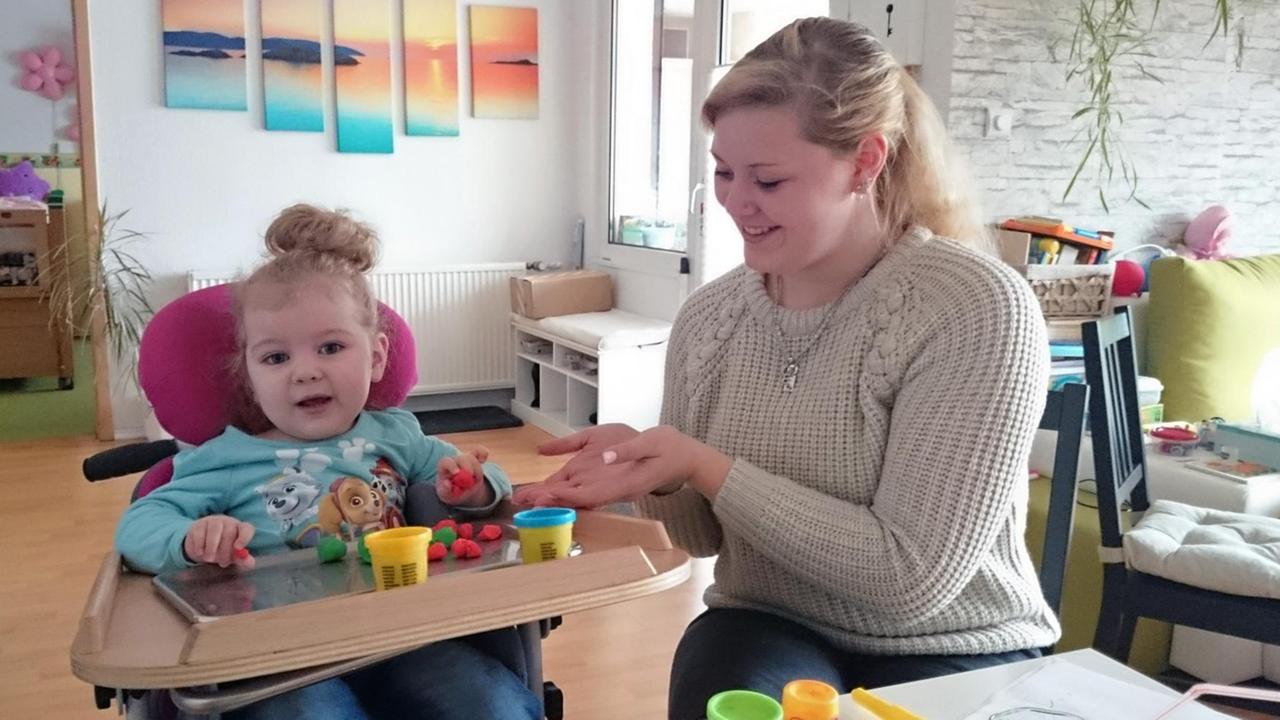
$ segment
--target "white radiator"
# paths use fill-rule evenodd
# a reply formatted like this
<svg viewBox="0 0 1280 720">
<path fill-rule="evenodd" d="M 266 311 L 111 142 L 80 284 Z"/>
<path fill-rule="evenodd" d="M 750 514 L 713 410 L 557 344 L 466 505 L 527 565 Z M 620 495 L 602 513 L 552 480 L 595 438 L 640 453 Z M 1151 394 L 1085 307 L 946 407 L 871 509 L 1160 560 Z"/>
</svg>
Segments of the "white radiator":
<svg viewBox="0 0 1280 720">
<path fill-rule="evenodd" d="M 525 272 L 525 263 L 490 263 L 473 265 L 374 271 L 369 275 L 376 297 L 404 317 L 415 337 L 419 378 L 413 394 L 441 393 L 510 387 L 514 386 L 513 340 L 509 322 L 510 300 L 508 277 Z M 234 281 L 237 274 L 195 271 L 188 274 L 188 292 Z"/>
</svg>

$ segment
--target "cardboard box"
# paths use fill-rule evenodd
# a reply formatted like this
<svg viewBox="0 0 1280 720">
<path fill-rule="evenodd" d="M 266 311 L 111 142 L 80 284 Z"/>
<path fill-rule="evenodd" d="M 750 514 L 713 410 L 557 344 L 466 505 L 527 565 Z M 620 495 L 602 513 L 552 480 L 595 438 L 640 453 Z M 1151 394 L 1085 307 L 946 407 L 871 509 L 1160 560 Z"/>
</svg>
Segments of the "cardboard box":
<svg viewBox="0 0 1280 720">
<path fill-rule="evenodd" d="M 576 271 L 545 273 L 534 273 L 510 278 L 512 312 L 532 319 L 588 312 L 607 311 L 613 307 L 612 278 L 605 272 L 580 270 Z"/>
</svg>

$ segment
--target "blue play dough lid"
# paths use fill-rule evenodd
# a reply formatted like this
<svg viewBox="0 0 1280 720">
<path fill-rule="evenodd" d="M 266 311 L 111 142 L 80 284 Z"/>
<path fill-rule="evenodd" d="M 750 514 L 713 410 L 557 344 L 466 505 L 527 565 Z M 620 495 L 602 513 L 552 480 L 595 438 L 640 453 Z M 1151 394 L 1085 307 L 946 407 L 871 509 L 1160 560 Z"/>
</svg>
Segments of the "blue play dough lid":
<svg viewBox="0 0 1280 720">
<path fill-rule="evenodd" d="M 527 510 L 516 513 L 513 517 L 514 524 L 518 528 L 533 528 L 550 527 L 572 523 L 577 519 L 575 510 L 568 508 L 562 508 L 546 507 Z"/>
</svg>

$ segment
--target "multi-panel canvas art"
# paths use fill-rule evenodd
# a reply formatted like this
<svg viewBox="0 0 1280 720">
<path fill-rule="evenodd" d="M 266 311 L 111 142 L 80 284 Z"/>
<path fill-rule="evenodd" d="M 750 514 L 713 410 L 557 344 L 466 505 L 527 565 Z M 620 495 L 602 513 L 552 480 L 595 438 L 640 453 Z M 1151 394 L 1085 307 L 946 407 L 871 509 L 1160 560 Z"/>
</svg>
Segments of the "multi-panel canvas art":
<svg viewBox="0 0 1280 720">
<path fill-rule="evenodd" d="M 473 116 L 477 118 L 538 118 L 538 22 L 536 8 L 495 7 L 471 5 L 469 9 Z"/>
<path fill-rule="evenodd" d="M 261 0 L 262 64 L 265 128 L 269 130 L 322 132 L 324 128 L 322 49 L 323 0 Z"/>
<path fill-rule="evenodd" d="M 337 135 L 339 151 L 351 153 L 391 153 L 393 149 L 393 131 L 391 97 L 390 42 L 391 21 L 389 0 L 333 0 L 335 47 L 335 91 L 337 103 Z"/>
<path fill-rule="evenodd" d="M 458 136 L 459 130 L 457 13 L 455 0 L 404 0 L 403 21 L 406 134 L 412 136 Z"/>
<path fill-rule="evenodd" d="M 163 34 L 165 58 L 165 103 L 168 108 L 181 108 L 227 110 L 247 110 L 244 7 L 243 0 L 162 0 Z"/>
</svg>

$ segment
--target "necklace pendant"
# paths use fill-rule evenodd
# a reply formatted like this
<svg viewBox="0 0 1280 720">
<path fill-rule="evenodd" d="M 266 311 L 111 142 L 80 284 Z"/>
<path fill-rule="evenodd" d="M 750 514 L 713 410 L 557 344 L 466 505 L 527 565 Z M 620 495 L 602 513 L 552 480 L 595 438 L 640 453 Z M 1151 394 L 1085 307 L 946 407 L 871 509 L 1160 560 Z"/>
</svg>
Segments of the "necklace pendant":
<svg viewBox="0 0 1280 720">
<path fill-rule="evenodd" d="M 798 376 L 798 365 L 794 358 L 788 358 L 787 364 L 785 365 L 782 376 L 783 380 L 783 388 L 786 393 L 794 390 Z"/>
</svg>

